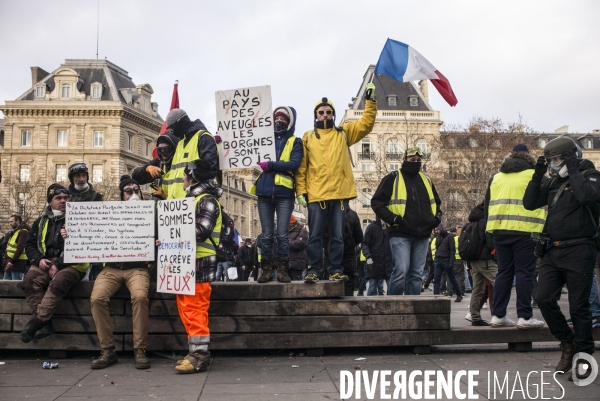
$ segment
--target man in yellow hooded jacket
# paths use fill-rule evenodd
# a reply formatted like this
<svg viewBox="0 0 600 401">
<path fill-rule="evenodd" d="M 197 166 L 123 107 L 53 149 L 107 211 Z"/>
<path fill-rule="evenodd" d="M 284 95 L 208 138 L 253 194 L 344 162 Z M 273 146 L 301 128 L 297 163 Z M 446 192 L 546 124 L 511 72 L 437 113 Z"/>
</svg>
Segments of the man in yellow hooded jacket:
<svg viewBox="0 0 600 401">
<path fill-rule="evenodd" d="M 316 283 L 323 273 L 323 232 L 327 225 L 330 235 L 329 250 L 329 281 L 349 280 L 343 273 L 342 263 L 344 247 L 343 232 L 345 213 L 349 200 L 357 197 L 350 156 L 349 147 L 358 142 L 372 131 L 376 116 L 375 86 L 371 83 L 366 86 L 365 97 L 365 110 L 359 121 L 345 123 L 340 127 L 335 126 L 335 109 L 333 103 L 325 98 L 318 102 L 314 109 L 315 127 L 303 135 L 304 154 L 299 168 L 296 173 L 296 191 L 300 205 L 308 208 L 308 224 L 310 229 L 307 250 L 307 274 L 304 283 Z"/>
</svg>

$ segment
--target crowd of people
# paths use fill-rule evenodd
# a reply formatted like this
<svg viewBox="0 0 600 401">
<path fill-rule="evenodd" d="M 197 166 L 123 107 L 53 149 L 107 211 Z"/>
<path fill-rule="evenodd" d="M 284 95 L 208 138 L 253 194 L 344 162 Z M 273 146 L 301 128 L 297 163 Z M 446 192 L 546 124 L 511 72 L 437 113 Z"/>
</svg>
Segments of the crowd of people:
<svg viewBox="0 0 600 401">
<path fill-rule="evenodd" d="M 210 134 L 200 120 L 192 121 L 184 110 L 174 109 L 165 118 L 169 131 L 157 138 L 158 157 L 121 178 L 119 186 L 122 202 L 144 199 L 139 185 L 151 184 L 153 199 L 166 200 L 193 197 L 195 201 L 196 255 L 195 295 L 176 295 L 179 314 L 188 335 L 189 354 L 174 367 L 179 374 L 205 371 L 210 360 L 208 317 L 212 281 L 254 280 L 258 283 L 302 281 L 310 286 L 324 279 L 344 282 L 345 296 L 365 295 L 419 295 L 433 283 L 433 294 L 445 293 L 460 302 L 466 292 L 472 291 L 468 320 L 475 326 L 538 328 L 545 324 L 533 316 L 532 295 L 537 290 L 534 300 L 553 334 L 563 343 L 563 354 L 556 370 L 571 370 L 571 359 L 576 352 L 593 353 L 592 319 L 600 318 L 600 304 L 595 273 L 597 228 L 600 211 L 600 175 L 572 140 L 564 136 L 547 143 L 543 155 L 536 162 L 525 145 L 517 144 L 490 181 L 484 201 L 473 209 L 459 236 L 456 227 L 443 227 L 441 201 L 432 179 L 421 171 L 423 153 L 417 146 L 406 149 L 401 168 L 383 177 L 370 203 L 377 217 L 363 231 L 357 215 L 349 206 L 349 200 L 357 197 L 349 148 L 372 132 L 377 112 L 374 84 L 366 85 L 365 110 L 360 119 L 337 126 L 334 104 L 324 96 L 314 107 L 314 126 L 300 137 L 294 136 L 297 116 L 294 107 L 277 107 L 273 113 L 275 160 L 258 162 L 261 172 L 250 192 L 256 195 L 262 232 L 255 240 L 248 238 L 239 246 L 233 239 L 233 223 L 219 202 L 222 192 L 218 153 L 222 137 Z M 148 368 L 148 295 L 154 262 L 90 263 L 63 263 L 66 203 L 102 201 L 102 195 L 93 190 L 85 163 L 75 163 L 68 168 L 69 188 L 54 182 L 47 190 L 47 208 L 30 227 L 19 215 L 10 216 L 11 231 L 4 237 L 4 279 L 20 280 L 33 315 L 19 336 L 24 343 L 54 334 L 52 318 L 59 302 L 72 286 L 86 277 L 94 282 L 91 298 L 92 313 L 102 348 L 100 357 L 91 362 L 94 370 L 118 363 L 108 305 L 114 293 L 124 284 L 131 293 L 135 365 L 139 369 Z M 572 331 L 556 300 L 567 285 Z M 513 286 L 516 285 L 517 323 L 506 316 Z M 307 209 L 308 224 L 299 223 L 292 214 L 295 201 Z M 487 302 L 492 316 L 489 324 L 481 316 L 481 307 Z"/>
</svg>

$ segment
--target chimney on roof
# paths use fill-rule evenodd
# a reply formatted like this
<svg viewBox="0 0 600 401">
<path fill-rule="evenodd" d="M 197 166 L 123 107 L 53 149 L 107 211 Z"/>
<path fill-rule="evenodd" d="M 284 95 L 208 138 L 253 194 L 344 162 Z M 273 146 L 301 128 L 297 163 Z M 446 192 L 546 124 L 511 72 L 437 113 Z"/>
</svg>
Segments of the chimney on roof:
<svg viewBox="0 0 600 401">
<path fill-rule="evenodd" d="M 33 66 L 29 68 L 31 68 L 32 80 L 32 86 L 34 85 L 49 75 L 49 73 L 41 68 L 36 66 Z"/>
<path fill-rule="evenodd" d="M 429 103 L 428 96 L 428 80 L 422 80 L 417 84 L 419 84 L 419 88 L 426 102 Z"/>
<path fill-rule="evenodd" d="M 561 127 L 556 129 L 554 132 L 557 133 L 568 133 L 569 131 L 569 126 L 567 125 L 565 125 Z"/>
</svg>

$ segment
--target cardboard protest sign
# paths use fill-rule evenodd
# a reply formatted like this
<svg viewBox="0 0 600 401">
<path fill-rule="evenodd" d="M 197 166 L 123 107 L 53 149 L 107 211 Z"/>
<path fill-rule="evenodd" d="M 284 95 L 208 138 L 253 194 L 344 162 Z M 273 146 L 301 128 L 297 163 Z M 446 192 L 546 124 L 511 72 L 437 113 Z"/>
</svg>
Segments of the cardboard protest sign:
<svg viewBox="0 0 600 401">
<path fill-rule="evenodd" d="M 105 202 L 67 202 L 65 225 L 68 236 L 65 240 L 64 257 L 64 263 L 106 262 L 153 261 L 155 256 L 155 231 L 154 201 L 109 201 Z"/>
<path fill-rule="evenodd" d="M 158 216 L 158 239 L 162 242 L 158 249 L 157 278 L 157 292 L 194 295 L 195 291 L 196 242 L 194 198 L 182 198 L 180 199 L 161 201 L 157 202 Z"/>
<path fill-rule="evenodd" d="M 276 160 L 275 149 L 270 85 L 230 90 L 216 92 L 217 131 L 223 141 L 219 146 L 220 166 L 223 170 L 256 166 L 257 162 Z"/>
</svg>

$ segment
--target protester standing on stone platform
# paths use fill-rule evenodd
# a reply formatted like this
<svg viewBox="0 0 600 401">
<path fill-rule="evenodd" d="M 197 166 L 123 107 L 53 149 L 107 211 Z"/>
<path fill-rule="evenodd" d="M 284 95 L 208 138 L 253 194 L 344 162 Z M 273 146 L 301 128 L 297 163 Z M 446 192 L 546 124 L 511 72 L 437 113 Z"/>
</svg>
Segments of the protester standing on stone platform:
<svg viewBox="0 0 600 401">
<path fill-rule="evenodd" d="M 345 123 L 340 127 L 335 126 L 335 106 L 325 97 L 318 101 L 314 108 L 314 128 L 304 133 L 302 141 L 304 149 L 302 161 L 296 175 L 296 191 L 300 205 L 308 208 L 308 224 L 310 229 L 307 252 L 308 272 L 304 283 L 315 283 L 321 278 L 323 271 L 323 234 L 326 225 L 330 230 L 331 239 L 328 245 L 331 267 L 328 267 L 329 281 L 349 280 L 343 273 L 343 256 L 344 252 L 343 233 L 345 210 L 350 199 L 357 198 L 356 187 L 352 171 L 349 147 L 358 142 L 371 132 L 374 127 L 377 109 L 374 84 L 370 83 L 365 88 L 365 110 L 359 121 Z"/>
<path fill-rule="evenodd" d="M 20 334 L 21 341 L 28 343 L 34 338 L 41 339 L 55 333 L 51 319 L 58 305 L 70 288 L 82 279 L 90 263 L 70 264 L 63 263 L 64 239 L 67 235 L 64 227 L 66 204 L 69 199 L 69 191 L 62 185 L 56 183 L 50 185 L 47 190 L 47 199 L 48 205 L 41 216 L 34 222 L 28 235 L 25 248 L 31 264 L 31 268 L 24 277 L 22 286 L 28 303 L 32 312 L 32 316 Z"/>
<path fill-rule="evenodd" d="M 102 350 L 100 357 L 94 360 L 91 365 L 91 369 L 103 369 L 118 362 L 112 325 L 108 305 L 112 296 L 125 284 L 131 295 L 133 330 L 134 360 L 136 369 L 150 369 L 150 362 L 146 355 L 146 349 L 148 345 L 149 314 L 148 309 L 148 293 L 150 285 L 150 278 L 149 269 L 152 263 L 141 261 L 120 263 L 116 262 L 107 262 L 95 281 L 91 295 L 91 310 Z M 128 175 L 123 175 L 120 180 L 119 187 L 121 201 L 137 201 L 144 199 L 138 183 Z"/>
<path fill-rule="evenodd" d="M 277 271 L 277 281 L 284 283 L 292 282 L 288 274 L 289 266 L 289 223 L 295 203 L 295 191 L 296 185 L 294 176 L 299 166 L 303 156 L 303 150 L 302 141 L 294 135 L 296 120 L 296 112 L 294 108 L 287 106 L 280 106 L 275 109 L 273 114 L 274 126 L 275 160 L 258 162 L 262 172 L 257 179 L 250 192 L 258 196 L 257 205 L 262 231 L 261 263 L 262 273 L 258 279 L 258 283 L 266 283 L 273 280 L 273 270 Z M 278 223 L 275 228 L 275 218 Z"/>
</svg>

